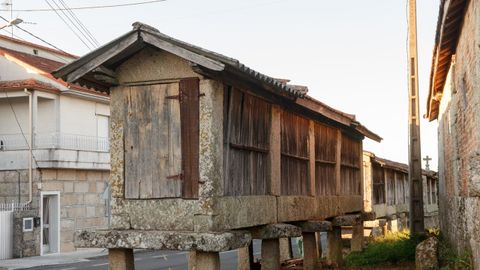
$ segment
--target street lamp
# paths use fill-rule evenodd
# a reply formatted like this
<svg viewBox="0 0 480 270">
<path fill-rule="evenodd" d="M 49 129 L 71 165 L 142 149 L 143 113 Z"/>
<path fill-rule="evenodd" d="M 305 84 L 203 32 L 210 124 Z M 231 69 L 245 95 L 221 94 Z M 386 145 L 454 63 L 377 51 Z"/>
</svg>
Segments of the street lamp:
<svg viewBox="0 0 480 270">
<path fill-rule="evenodd" d="M 0 25 L 0 29 L 1 29 L 12 26 L 17 25 L 23 22 L 23 20 L 19 18 L 15 18 L 17 19 L 12 20 L 6 24 L 1 26 Z"/>
</svg>

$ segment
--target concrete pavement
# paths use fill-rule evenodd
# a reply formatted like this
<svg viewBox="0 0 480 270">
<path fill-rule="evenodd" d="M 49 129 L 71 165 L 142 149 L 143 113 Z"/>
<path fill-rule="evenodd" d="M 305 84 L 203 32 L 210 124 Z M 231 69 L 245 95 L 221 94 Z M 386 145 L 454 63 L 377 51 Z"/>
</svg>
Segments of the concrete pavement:
<svg viewBox="0 0 480 270">
<path fill-rule="evenodd" d="M 88 261 L 87 257 L 88 258 L 92 258 L 100 256 L 105 256 L 108 254 L 108 250 L 104 249 L 79 249 L 74 252 L 69 252 L 58 254 L 50 254 L 42 256 L 29 257 L 5 260 L 0 260 L 0 270 L 8 270 L 28 268 L 36 267 L 41 266 L 63 264 L 75 263 Z"/>
</svg>

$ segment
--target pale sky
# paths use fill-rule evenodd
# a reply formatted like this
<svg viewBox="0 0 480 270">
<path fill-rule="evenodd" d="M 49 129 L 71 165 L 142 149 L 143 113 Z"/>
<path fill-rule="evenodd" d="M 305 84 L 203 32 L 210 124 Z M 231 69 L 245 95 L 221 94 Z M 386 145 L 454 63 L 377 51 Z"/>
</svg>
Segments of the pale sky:
<svg viewBox="0 0 480 270">
<path fill-rule="evenodd" d="M 273 77 L 291 79 L 292 83 L 309 86 L 309 95 L 335 108 L 355 115 L 361 123 L 384 138 L 381 144 L 368 139 L 364 140 L 364 149 L 374 152 L 377 156 L 406 163 L 408 159 L 407 54 L 407 19 L 406 0 L 340 0 L 336 1 L 278 0 L 245 0 L 241 1 L 211 0 L 168 0 L 163 2 L 131 7 L 74 11 L 99 42 L 103 44 L 130 30 L 132 22 L 139 21 L 152 25 L 164 33 L 174 37 L 237 59 L 256 70 Z M 425 113 L 427 91 L 438 10 L 439 0 L 418 0 L 417 8 L 420 98 L 421 115 Z M 25 24 L 21 26 L 66 51 L 81 56 L 89 51 L 57 16 L 53 11 L 47 12 L 14 12 L 13 16 L 35 24 Z M 432 168 L 437 168 L 437 123 L 423 120 L 421 124 L 422 134 L 422 156 L 433 156 Z M 63 0 L 71 7 L 137 2 L 142 0 L 95 1 L 91 0 Z M 13 0 L 14 9 L 48 8 L 46 1 L 32 0 Z M 36 43 L 40 42 L 15 29 L 14 34 Z M 10 12 L 0 11 L 1 16 L 10 18 Z"/>
</svg>

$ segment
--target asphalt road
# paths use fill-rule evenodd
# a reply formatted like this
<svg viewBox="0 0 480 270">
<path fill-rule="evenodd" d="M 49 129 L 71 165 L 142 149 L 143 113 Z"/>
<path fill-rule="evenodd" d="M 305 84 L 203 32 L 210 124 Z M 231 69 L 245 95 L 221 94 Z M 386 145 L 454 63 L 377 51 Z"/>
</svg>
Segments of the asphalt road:
<svg viewBox="0 0 480 270">
<path fill-rule="evenodd" d="M 135 269 L 140 270 L 183 270 L 188 269 L 187 252 L 171 251 L 142 251 L 135 253 Z M 31 270 L 47 270 L 45 269 L 54 270 L 108 270 L 108 260 L 107 256 L 101 256 L 92 258 L 85 262 L 81 262 L 77 263 L 41 266 L 30 268 L 24 268 Z M 236 269 L 237 261 L 237 253 L 236 249 L 231 251 L 223 252 L 220 254 L 221 264 L 221 270 L 227 270 Z M 260 241 L 254 241 L 254 256 L 260 256 Z"/>
<path fill-rule="evenodd" d="M 184 270 L 188 269 L 187 252 L 171 251 L 142 251 L 135 253 L 135 269 L 140 270 Z M 108 270 L 108 260 L 107 256 L 101 256 L 99 257 L 90 258 L 88 261 L 68 264 L 64 264 L 41 266 L 30 268 L 24 268 L 31 270 L 102 270 Z M 220 253 L 221 267 L 222 270 L 232 270 L 236 269 L 237 261 L 237 251 L 235 250 Z M 254 256 L 258 258 L 260 257 L 260 253 L 261 241 L 255 239 L 253 243 Z M 298 256 L 298 249 L 295 241 L 293 239 L 292 244 L 294 256 Z M 322 234 L 322 244 L 323 246 L 326 239 Z"/>
</svg>

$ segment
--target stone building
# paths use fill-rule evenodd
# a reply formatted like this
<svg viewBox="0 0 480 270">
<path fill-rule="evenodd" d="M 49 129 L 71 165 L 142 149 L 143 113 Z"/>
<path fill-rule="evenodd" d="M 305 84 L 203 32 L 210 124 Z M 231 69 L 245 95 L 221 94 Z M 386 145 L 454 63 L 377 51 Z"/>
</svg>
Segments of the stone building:
<svg viewBox="0 0 480 270">
<path fill-rule="evenodd" d="M 0 204 L 29 204 L 31 211 L 15 213 L 17 223 L 13 247 L 13 256 L 19 257 L 69 251 L 74 251 L 74 230 L 82 228 L 102 228 L 108 225 L 107 197 L 103 197 L 110 168 L 108 131 L 109 115 L 109 95 L 56 79 L 49 73 L 78 57 L 67 53 L 5 36 L 0 37 Z M 39 222 L 33 232 L 22 232 L 21 219 L 35 216 Z M 29 150 L 30 140 L 32 143 L 32 159 Z M 30 164 L 32 169 L 30 182 Z"/>
<path fill-rule="evenodd" d="M 363 178 L 364 184 L 364 207 L 366 212 L 375 212 L 376 216 L 376 221 L 365 221 L 365 227 L 374 229 L 385 228 L 389 231 L 395 231 L 403 229 L 408 229 L 409 201 L 408 166 L 409 165 L 381 158 L 370 152 L 364 151 L 363 159 L 364 165 L 364 174 Z M 439 228 L 438 213 L 438 178 L 436 172 L 428 170 L 423 170 L 423 193 L 425 228 Z"/>
<path fill-rule="evenodd" d="M 239 260 L 247 260 L 252 257 L 251 239 L 262 239 L 262 269 L 280 269 L 280 239 L 304 235 L 305 269 L 314 269 L 318 257 L 317 232 L 329 231 L 329 260 L 341 263 L 341 227 L 346 225 L 362 228 L 364 219 L 371 216 L 363 213 L 362 162 L 362 140 L 367 137 L 377 141 L 382 139 L 360 124 L 354 116 L 334 109 L 308 96 L 306 87 L 288 84 L 287 80 L 275 79 L 248 68 L 237 60 L 172 38 L 147 25 L 135 22 L 134 29 L 114 40 L 54 72 L 55 77 L 109 92 L 111 97 L 111 154 L 112 168 L 110 176 L 112 221 L 108 230 L 79 231 L 76 240 L 77 246 L 109 248 L 111 268 L 133 269 L 133 248 L 186 250 L 193 251 L 190 262 L 198 269 L 219 269 L 219 251 L 241 249 Z M 358 233 L 355 244 L 361 248 L 364 233 Z"/>
<path fill-rule="evenodd" d="M 480 269 L 480 223 L 478 222 L 480 215 L 480 106 L 479 64 L 480 60 L 480 1 L 452 0 L 443 0 L 440 5 L 434 51 L 431 69 L 430 86 L 428 94 L 426 119 L 438 121 L 439 183 L 439 205 L 441 230 L 459 254 L 468 253 L 472 255 L 475 269 Z"/>
</svg>

